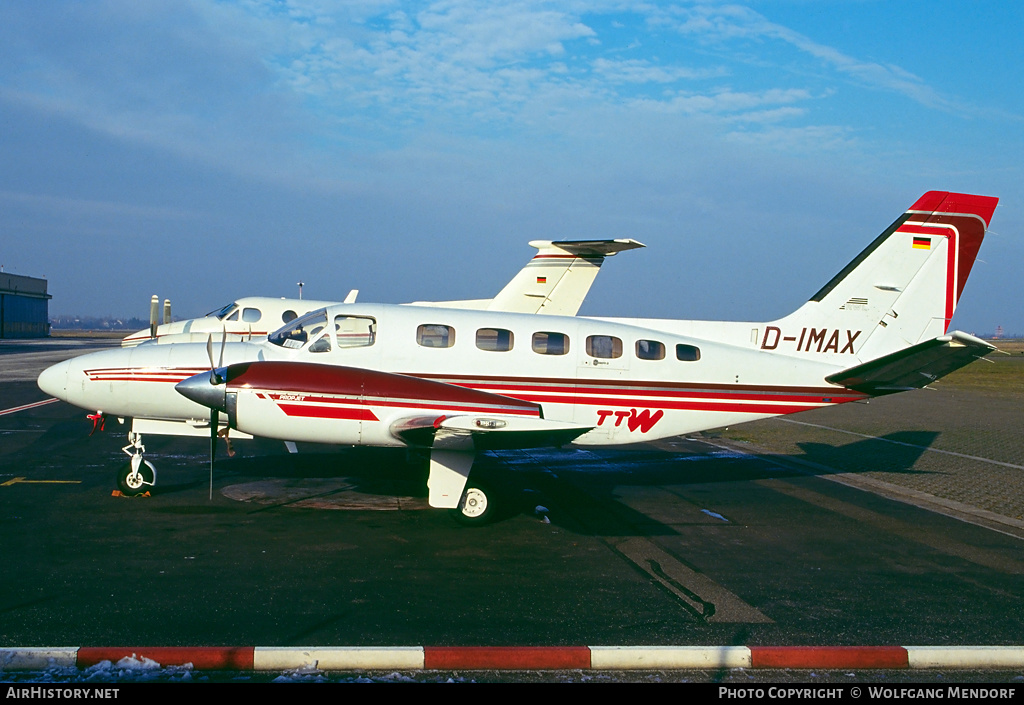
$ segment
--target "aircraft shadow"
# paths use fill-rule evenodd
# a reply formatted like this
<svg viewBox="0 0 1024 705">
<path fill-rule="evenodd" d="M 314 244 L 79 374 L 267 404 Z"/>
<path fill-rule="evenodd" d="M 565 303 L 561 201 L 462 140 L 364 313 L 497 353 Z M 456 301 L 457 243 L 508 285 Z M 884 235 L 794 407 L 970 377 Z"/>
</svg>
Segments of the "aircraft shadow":
<svg viewBox="0 0 1024 705">
<path fill-rule="evenodd" d="M 713 446 L 697 452 L 675 452 L 646 445 L 628 446 L 615 449 L 550 449 L 523 451 L 501 451 L 487 454 L 506 459 L 509 466 L 524 464 L 514 454 L 525 454 L 533 464 L 540 463 L 552 471 L 586 473 L 593 476 L 596 482 L 611 482 L 617 484 L 697 484 L 709 482 L 730 482 L 805 474 L 821 475 L 879 471 L 903 473 L 921 473 L 914 466 L 940 434 L 932 431 L 900 431 L 876 438 L 858 440 L 844 445 L 836 445 L 806 441 L 796 442 L 801 452 L 773 454 L 752 448 Z M 786 460 L 799 465 L 802 470 L 786 469 Z M 765 462 L 751 464 L 751 459 Z"/>
<path fill-rule="evenodd" d="M 689 440 L 686 453 L 641 445 L 607 449 L 576 448 L 486 452 L 479 456 L 473 470 L 475 479 L 490 487 L 500 500 L 499 520 L 525 514 L 541 517 L 576 531 L 589 534 L 649 535 L 672 534 L 674 530 L 627 506 L 616 498 L 624 487 L 688 487 L 707 484 L 752 482 L 760 479 L 862 472 L 919 473 L 914 465 L 940 434 L 929 431 L 900 431 L 875 439 L 862 439 L 842 445 L 798 441 L 799 453 L 771 454 L 730 448 Z M 304 480 L 344 479 L 343 486 L 328 492 L 349 492 L 382 497 L 409 497 L 426 501 L 427 456 L 398 449 L 355 447 L 309 446 L 297 454 L 277 452 L 228 459 L 219 456 L 215 468 L 215 483 L 221 485 L 274 480 L 300 484 Z M 179 490 L 205 483 L 197 479 L 175 488 Z"/>
<path fill-rule="evenodd" d="M 701 485 L 751 482 L 764 479 L 883 471 L 902 474 L 927 472 L 915 468 L 919 460 L 940 434 L 932 431 L 900 431 L 874 439 L 863 439 L 841 445 L 798 441 L 799 453 L 773 454 L 750 449 L 736 450 L 718 445 L 705 447 L 706 451 L 682 453 L 645 446 L 610 449 L 541 450 L 487 454 L 495 460 L 512 466 L 529 467 L 537 478 L 536 485 L 543 488 L 538 499 L 547 499 L 569 516 L 554 511 L 551 522 L 571 524 L 574 530 L 601 535 L 654 535 L 675 534 L 674 530 L 631 508 L 617 499 L 623 488 L 654 487 L 686 489 Z"/>
</svg>

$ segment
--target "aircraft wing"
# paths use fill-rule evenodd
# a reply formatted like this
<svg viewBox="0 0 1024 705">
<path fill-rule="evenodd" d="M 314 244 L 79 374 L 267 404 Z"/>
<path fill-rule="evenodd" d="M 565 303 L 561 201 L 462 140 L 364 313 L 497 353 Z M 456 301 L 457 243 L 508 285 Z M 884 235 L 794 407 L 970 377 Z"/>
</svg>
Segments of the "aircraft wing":
<svg viewBox="0 0 1024 705">
<path fill-rule="evenodd" d="M 912 346 L 828 376 L 825 381 L 874 396 L 879 396 L 922 387 L 968 364 L 994 350 L 994 346 L 978 338 L 962 332 L 956 331 Z"/>
<path fill-rule="evenodd" d="M 285 440 L 386 446 L 402 444 L 431 450 L 428 483 L 430 506 L 456 508 L 467 482 L 473 459 L 479 450 L 556 446 L 572 441 L 592 427 L 545 420 L 540 404 L 446 383 L 371 369 L 290 361 L 260 361 L 234 364 L 219 370 L 216 376 L 203 372 L 178 383 L 174 388 L 189 400 L 226 413 L 230 427 L 255 436 Z"/>
</svg>

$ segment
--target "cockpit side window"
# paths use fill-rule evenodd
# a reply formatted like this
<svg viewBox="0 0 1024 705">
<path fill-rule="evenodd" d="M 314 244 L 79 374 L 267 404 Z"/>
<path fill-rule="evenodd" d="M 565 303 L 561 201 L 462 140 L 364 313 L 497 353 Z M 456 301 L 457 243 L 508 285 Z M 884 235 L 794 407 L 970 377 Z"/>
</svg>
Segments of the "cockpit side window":
<svg viewBox="0 0 1024 705">
<path fill-rule="evenodd" d="M 219 309 L 206 314 L 207 317 L 216 317 L 222 320 L 237 308 L 237 302 L 233 302 Z"/>
<path fill-rule="evenodd" d="M 242 312 L 242 321 L 252 323 L 258 322 L 262 317 L 261 309 L 245 307 Z"/>
<path fill-rule="evenodd" d="M 309 352 L 314 353 L 330 352 L 332 350 L 330 336 L 328 335 L 323 335 L 309 346 Z"/>
<path fill-rule="evenodd" d="M 315 339 L 327 326 L 327 316 L 324 308 L 309 313 L 284 326 L 268 336 L 268 342 L 289 349 L 298 349 L 303 347 L 311 340 Z"/>
</svg>

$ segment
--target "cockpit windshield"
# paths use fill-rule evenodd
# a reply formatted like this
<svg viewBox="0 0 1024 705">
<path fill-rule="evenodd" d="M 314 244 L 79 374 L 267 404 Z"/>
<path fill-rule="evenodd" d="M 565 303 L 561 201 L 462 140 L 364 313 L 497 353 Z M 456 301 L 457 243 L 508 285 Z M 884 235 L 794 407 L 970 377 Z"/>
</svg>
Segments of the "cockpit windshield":
<svg viewBox="0 0 1024 705">
<path fill-rule="evenodd" d="M 223 320 L 237 308 L 237 302 L 233 302 L 217 310 L 212 311 L 206 314 L 207 318 L 213 316 L 219 319 Z"/>
<path fill-rule="evenodd" d="M 318 336 L 327 326 L 327 316 L 325 308 L 309 313 L 287 324 L 268 336 L 268 342 L 289 349 L 300 349 Z"/>
</svg>

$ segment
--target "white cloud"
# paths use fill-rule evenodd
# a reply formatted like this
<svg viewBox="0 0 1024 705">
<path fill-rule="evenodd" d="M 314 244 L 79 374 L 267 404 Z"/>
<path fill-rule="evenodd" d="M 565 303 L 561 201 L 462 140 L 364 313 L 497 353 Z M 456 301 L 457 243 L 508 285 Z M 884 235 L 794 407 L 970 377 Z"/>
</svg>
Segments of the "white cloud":
<svg viewBox="0 0 1024 705">
<path fill-rule="evenodd" d="M 742 115 L 745 111 L 760 110 L 766 106 L 777 105 L 784 105 L 812 99 L 808 91 L 800 89 L 772 89 L 756 92 L 741 92 L 723 89 L 718 91 L 707 93 L 680 93 L 673 96 L 657 100 L 645 99 L 637 99 L 630 104 L 659 112 L 690 114 L 709 114 Z M 793 116 L 806 112 L 802 110 L 788 113 Z"/>
<path fill-rule="evenodd" d="M 697 69 L 679 66 L 662 66 L 643 59 L 623 60 L 612 60 L 598 58 L 593 61 L 593 69 L 602 79 L 616 83 L 673 83 L 685 80 L 717 78 L 725 76 L 727 72 L 724 67 L 704 68 Z"/>
<path fill-rule="evenodd" d="M 807 54 L 856 81 L 868 86 L 898 93 L 925 106 L 942 110 L 963 112 L 964 108 L 926 84 L 923 79 L 895 65 L 864 61 L 848 55 L 835 48 L 815 41 L 800 33 L 769 20 L 752 9 L 736 5 L 703 5 L 676 11 L 683 19 L 676 26 L 681 33 L 697 37 L 704 41 L 723 42 L 740 39 L 759 40 L 774 39 L 785 43 Z M 661 22 L 670 21 L 662 15 Z"/>
</svg>

